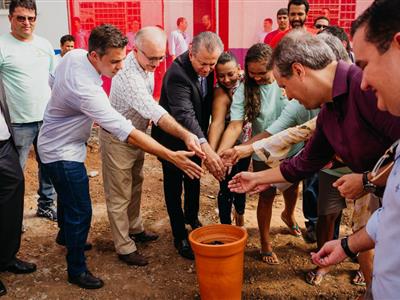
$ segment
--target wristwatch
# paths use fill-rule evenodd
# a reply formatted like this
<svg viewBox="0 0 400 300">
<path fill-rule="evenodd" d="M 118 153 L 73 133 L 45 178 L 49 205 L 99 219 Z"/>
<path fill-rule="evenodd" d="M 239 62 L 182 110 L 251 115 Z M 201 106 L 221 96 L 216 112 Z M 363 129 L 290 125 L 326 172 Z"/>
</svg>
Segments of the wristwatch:
<svg viewBox="0 0 400 300">
<path fill-rule="evenodd" d="M 364 191 L 368 193 L 375 193 L 377 188 L 377 186 L 370 181 L 369 182 L 368 175 L 369 171 L 367 171 L 363 173 L 362 181 L 363 185 Z"/>
<path fill-rule="evenodd" d="M 355 253 L 351 251 L 348 245 L 348 237 L 346 237 L 341 240 L 341 245 L 346 255 L 352 259 L 355 259 L 358 255 L 358 253 Z"/>
</svg>

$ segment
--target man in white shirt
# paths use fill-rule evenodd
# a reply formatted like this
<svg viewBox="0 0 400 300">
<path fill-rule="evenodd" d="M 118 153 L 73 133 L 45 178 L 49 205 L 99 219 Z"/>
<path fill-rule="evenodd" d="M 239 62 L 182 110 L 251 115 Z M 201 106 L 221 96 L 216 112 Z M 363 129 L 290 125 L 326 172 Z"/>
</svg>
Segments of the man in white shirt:
<svg viewBox="0 0 400 300">
<path fill-rule="evenodd" d="M 264 43 L 264 38 L 265 40 L 266 35 L 272 31 L 273 20 L 270 18 L 265 18 L 263 22 L 263 30 L 257 34 L 257 43 Z"/>
<path fill-rule="evenodd" d="M 53 72 L 56 64 L 53 47 L 46 39 L 33 34 L 36 25 L 37 13 L 35 0 L 16 0 L 10 2 L 9 13 L 9 19 L 11 26 L 11 32 L 0 36 L 0 72 L 3 77 L 4 86 L 11 119 L 14 140 L 19 154 L 19 158 L 22 169 L 24 169 L 32 144 L 34 145 L 39 171 L 39 180 L 37 216 L 47 218 L 53 221 L 57 221 L 57 214 L 54 204 L 55 194 L 53 186 L 48 176 L 42 167 L 41 161 L 37 153 L 37 139 L 42 123 L 44 111 L 50 97 L 50 88 L 48 84 L 49 74 Z"/>
<path fill-rule="evenodd" d="M 172 58 L 172 60 L 175 60 L 175 58 L 188 50 L 188 47 L 190 43 L 190 38 L 188 34 L 186 32 L 188 25 L 186 18 L 180 16 L 177 20 L 177 30 L 171 32 L 168 42 L 169 48 L 169 54 Z"/>
<path fill-rule="evenodd" d="M 88 270 L 85 261 L 84 249 L 90 227 L 92 211 L 89 190 L 88 178 L 84 163 L 86 156 L 86 142 L 89 137 L 93 121 L 122 141 L 126 141 L 160 157 L 164 157 L 192 177 L 200 177 L 203 170 L 189 159 L 195 153 L 182 151 L 174 152 L 162 146 L 143 132 L 134 128 L 131 122 L 127 120 L 112 108 L 102 87 L 101 75 L 112 77 L 122 68 L 126 53 L 127 38 L 116 28 L 111 25 L 102 25 L 94 28 L 89 38 L 89 52 L 79 49 L 71 51 L 60 63 L 50 83 L 52 87 L 52 95 L 45 112 L 44 123 L 39 136 L 38 148 L 44 167 L 49 173 L 58 194 L 58 216 L 59 232 L 56 240 L 58 244 L 66 245 L 67 249 L 68 281 L 81 287 L 91 289 L 101 288 L 104 284 L 102 280 L 93 276 Z"/>
<path fill-rule="evenodd" d="M 130 265 L 137 265 L 142 266 L 148 263 L 146 258 L 138 253 L 135 242 L 145 242 L 157 239 L 158 235 L 144 230 L 140 213 L 141 191 L 143 180 L 144 151 L 136 146 L 120 141 L 105 130 L 101 130 L 100 137 L 101 152 L 102 156 L 103 178 L 108 214 L 115 246 L 119 259 Z M 198 140 L 196 136 L 185 129 L 171 117 L 164 108 L 159 105 L 152 96 L 154 88 L 154 71 L 165 57 L 166 45 L 166 35 L 159 27 L 145 27 L 136 34 L 133 51 L 126 56 L 124 68 L 113 78 L 110 99 L 111 105 L 134 125 L 136 129 L 145 132 L 149 124 L 149 120 L 169 133 L 184 141 L 189 149 L 193 148 L 193 143 Z M 199 156 L 204 155 L 200 151 Z"/>
<path fill-rule="evenodd" d="M 393 156 L 394 164 L 387 181 L 382 203 L 382 207 L 375 212 L 368 221 L 367 226 L 352 235 L 341 240 L 334 240 L 326 243 L 318 253 L 312 253 L 312 259 L 314 263 L 323 267 L 339 263 L 349 256 L 355 256 L 359 252 L 375 248 L 372 284 L 371 291 L 368 291 L 364 299 L 398 299 L 400 283 L 400 257 L 398 253 L 398 242 L 400 238 L 400 230 L 398 226 L 400 215 L 400 148 L 397 140 L 397 151 L 394 143 L 390 152 Z M 357 63 L 363 70 L 363 77 L 361 85 L 362 89 L 373 89 L 378 99 L 377 105 L 380 110 L 388 111 L 395 116 L 400 116 L 400 89 L 398 82 L 400 71 L 398 67 L 400 63 L 400 21 L 398 17 L 400 13 L 400 7 L 397 1 L 389 0 L 381 0 L 373 3 L 353 24 L 352 32 L 353 38 L 353 46 Z M 351 191 L 342 186 L 338 188 L 342 195 L 346 197 Z M 367 172 L 366 177 L 366 183 L 371 187 L 372 176 Z"/>
</svg>

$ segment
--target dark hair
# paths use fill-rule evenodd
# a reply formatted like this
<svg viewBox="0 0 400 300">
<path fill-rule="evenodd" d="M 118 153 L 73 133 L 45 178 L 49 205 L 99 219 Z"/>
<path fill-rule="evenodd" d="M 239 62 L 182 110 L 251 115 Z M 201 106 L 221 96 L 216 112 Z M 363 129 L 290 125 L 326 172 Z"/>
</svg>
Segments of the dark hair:
<svg viewBox="0 0 400 300">
<path fill-rule="evenodd" d="M 186 19 L 183 17 L 179 17 L 176 22 L 177 26 L 178 26 Z"/>
<path fill-rule="evenodd" d="M 71 35 L 67 34 L 67 35 L 62 36 L 60 40 L 60 44 L 63 45 L 68 41 L 75 42 L 75 38 Z"/>
<path fill-rule="evenodd" d="M 288 9 L 286 8 L 282 8 L 277 11 L 277 16 L 282 15 L 288 15 Z"/>
<path fill-rule="evenodd" d="M 314 21 L 314 26 L 318 20 L 325 20 L 329 22 L 327 23 L 330 23 L 330 19 L 328 17 L 324 16 L 320 16 L 316 17 Z"/>
<path fill-rule="evenodd" d="M 234 62 L 237 66 L 237 59 L 233 53 L 224 51 L 226 52 L 222 52 L 218 59 L 216 66 L 217 65 L 224 65 L 229 62 Z M 230 99 L 231 97 L 231 96 L 228 89 L 224 86 L 220 84 L 219 83 L 220 88 L 227 94 Z"/>
<path fill-rule="evenodd" d="M 365 30 L 365 40 L 375 45 L 379 53 L 382 54 L 388 50 L 395 34 L 400 31 L 400 8 L 399 1 L 389 0 L 376 0 L 352 23 L 351 34 L 353 37 L 355 33 L 362 26 L 366 25 Z"/>
<path fill-rule="evenodd" d="M 290 10 L 290 6 L 293 5 L 298 5 L 296 6 L 304 5 L 305 7 L 306 14 L 308 13 L 309 9 L 309 4 L 307 0 L 290 0 L 288 4 L 288 13 Z"/>
<path fill-rule="evenodd" d="M 336 26 L 329 26 L 325 28 L 322 32 L 326 32 L 335 36 L 340 40 L 346 42 L 346 49 L 349 53 L 352 50 L 351 47 L 349 39 L 347 34 L 344 30 L 344 29 L 340 27 L 335 25 Z"/>
<path fill-rule="evenodd" d="M 26 9 L 33 10 L 35 11 L 35 15 L 37 15 L 37 8 L 35 0 L 11 0 L 10 4 L 9 5 L 9 15 L 11 16 L 17 7 L 21 7 Z"/>
<path fill-rule="evenodd" d="M 258 43 L 250 47 L 246 55 L 245 60 L 245 75 L 244 79 L 245 97 L 245 117 L 247 121 L 251 122 L 255 120 L 259 114 L 261 109 L 261 98 L 260 87 L 255 80 L 250 77 L 248 73 L 248 64 L 252 62 L 267 62 L 267 69 L 270 69 L 270 62 L 272 54 L 272 49 L 267 45 L 263 43 Z"/>
<path fill-rule="evenodd" d="M 268 22 L 272 24 L 273 24 L 273 20 L 270 18 L 266 18 L 265 17 L 264 22 Z"/>
<path fill-rule="evenodd" d="M 111 48 L 123 48 L 128 44 L 128 39 L 124 36 L 120 30 L 112 25 L 108 24 L 104 24 L 94 28 L 91 32 L 88 43 L 88 49 L 89 53 L 93 51 L 99 54 L 100 57 L 106 54 L 107 50 Z"/>
</svg>

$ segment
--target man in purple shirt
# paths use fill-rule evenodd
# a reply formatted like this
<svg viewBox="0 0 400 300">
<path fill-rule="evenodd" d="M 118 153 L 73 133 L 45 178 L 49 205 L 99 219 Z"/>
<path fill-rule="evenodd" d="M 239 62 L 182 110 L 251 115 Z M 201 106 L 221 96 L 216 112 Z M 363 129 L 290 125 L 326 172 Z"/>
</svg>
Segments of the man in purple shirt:
<svg viewBox="0 0 400 300">
<path fill-rule="evenodd" d="M 230 183 L 231 190 L 235 192 L 259 192 L 271 184 L 281 182 L 295 182 L 309 176 L 324 167 L 336 154 L 355 174 L 347 177 L 340 185 L 341 192 L 352 190 L 353 194 L 358 196 L 365 193 L 362 177 L 364 172 L 372 169 L 375 163 L 390 145 L 400 137 L 400 119 L 377 109 L 377 99 L 372 91 L 363 91 L 360 87 L 362 76 L 362 72 L 357 66 L 335 61 L 330 48 L 323 42 L 307 33 L 298 31 L 289 33 L 278 45 L 273 55 L 274 74 L 279 85 L 285 89 L 289 99 L 296 98 L 308 109 L 322 108 L 317 120 L 317 126 L 314 134 L 301 154 L 291 159 L 284 161 L 279 167 L 256 173 L 243 172 L 235 176 Z M 368 284 L 370 282 L 371 266 L 371 253 L 363 253 L 358 257 Z"/>
</svg>

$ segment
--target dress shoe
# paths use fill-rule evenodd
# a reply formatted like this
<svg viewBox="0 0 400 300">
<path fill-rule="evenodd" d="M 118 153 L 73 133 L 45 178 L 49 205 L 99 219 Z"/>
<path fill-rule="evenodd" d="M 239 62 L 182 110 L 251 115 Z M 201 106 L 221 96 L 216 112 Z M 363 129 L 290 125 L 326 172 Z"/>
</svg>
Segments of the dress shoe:
<svg viewBox="0 0 400 300">
<path fill-rule="evenodd" d="M 159 236 L 157 234 L 147 231 L 143 231 L 143 232 L 136 234 L 129 234 L 130 238 L 136 242 L 143 242 L 141 243 L 157 240 Z"/>
<path fill-rule="evenodd" d="M 178 251 L 178 253 L 183 257 L 192 260 L 194 260 L 194 254 L 187 239 L 182 239 L 184 240 L 176 241 L 174 243 L 175 247 Z"/>
<path fill-rule="evenodd" d="M 131 265 L 144 266 L 148 264 L 148 262 L 146 258 L 140 254 L 138 253 L 140 252 L 136 251 L 129 254 L 124 255 L 120 254 L 118 254 L 119 259 L 126 263 L 126 264 Z"/>
<path fill-rule="evenodd" d="M 36 271 L 36 266 L 35 264 L 23 261 L 17 258 L 15 258 L 6 265 L 1 267 L 0 270 L 3 271 L 7 271 L 16 274 L 26 274 L 31 273 Z"/>
<path fill-rule="evenodd" d="M 104 286 L 104 282 L 101 279 L 96 277 L 92 275 L 90 271 L 86 271 L 77 276 L 68 276 L 68 282 L 75 284 L 82 288 L 87 289 L 98 289 Z"/>
<path fill-rule="evenodd" d="M 2 282 L 0 280 L 0 296 L 2 296 L 6 294 L 7 292 L 6 288 Z"/>
<path fill-rule="evenodd" d="M 63 246 L 65 247 L 66 245 L 65 241 L 61 240 L 57 234 L 56 242 L 58 245 Z M 86 242 L 84 246 L 84 251 L 88 251 L 92 249 L 93 247 L 94 246 L 90 243 Z"/>
</svg>

